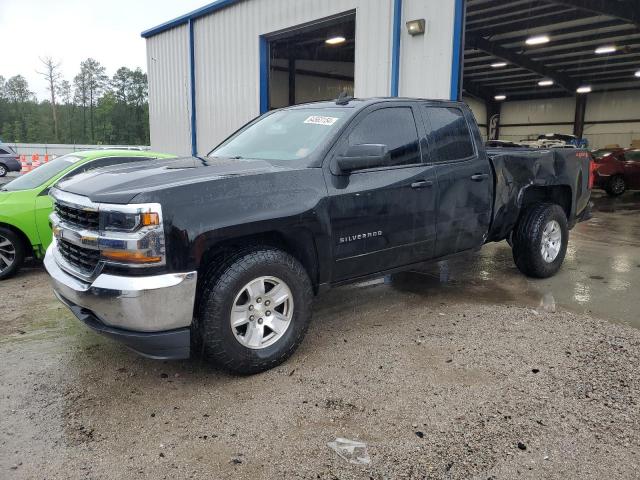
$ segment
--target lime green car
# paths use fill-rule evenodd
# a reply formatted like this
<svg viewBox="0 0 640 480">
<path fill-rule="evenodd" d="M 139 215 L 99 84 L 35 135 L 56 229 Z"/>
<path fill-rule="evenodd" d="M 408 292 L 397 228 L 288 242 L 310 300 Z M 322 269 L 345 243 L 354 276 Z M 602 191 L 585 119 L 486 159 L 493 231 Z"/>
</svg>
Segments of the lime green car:
<svg viewBox="0 0 640 480">
<path fill-rule="evenodd" d="M 158 158 L 171 158 L 173 155 L 145 151 L 129 150 L 97 150 L 77 152 L 59 157 L 18 178 L 0 187 L 0 281 L 18 272 L 26 256 L 33 256 L 39 259 L 43 258 L 52 238 L 52 233 L 48 218 L 52 210 L 52 201 L 48 194 L 50 187 L 63 178 L 67 179 L 78 174 L 91 170 L 112 165 Z"/>
</svg>

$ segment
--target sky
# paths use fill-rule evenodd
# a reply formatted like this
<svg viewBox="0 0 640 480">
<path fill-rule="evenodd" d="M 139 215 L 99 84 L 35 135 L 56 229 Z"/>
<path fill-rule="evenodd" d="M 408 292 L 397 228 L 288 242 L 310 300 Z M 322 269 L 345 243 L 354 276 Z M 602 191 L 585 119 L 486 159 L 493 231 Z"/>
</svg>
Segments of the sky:
<svg viewBox="0 0 640 480">
<path fill-rule="evenodd" d="M 49 56 L 61 63 L 60 70 L 64 78 L 71 82 L 79 70 L 80 62 L 91 56 L 105 67 L 110 78 L 120 66 L 132 68 L 140 67 L 146 72 L 145 40 L 139 36 L 142 31 L 184 14 L 212 2 L 211 0 L 4 0 L 0 1 L 0 74 L 6 79 L 19 73 L 26 78 L 31 89 L 40 100 L 48 98 L 45 80 L 36 72 L 44 70 L 39 58 Z"/>
</svg>

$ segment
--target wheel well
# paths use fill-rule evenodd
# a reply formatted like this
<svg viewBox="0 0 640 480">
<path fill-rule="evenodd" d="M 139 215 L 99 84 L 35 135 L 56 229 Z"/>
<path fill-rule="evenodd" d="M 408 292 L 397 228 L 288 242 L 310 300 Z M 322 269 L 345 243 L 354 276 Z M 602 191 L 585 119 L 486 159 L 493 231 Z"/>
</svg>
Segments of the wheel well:
<svg viewBox="0 0 640 480">
<path fill-rule="evenodd" d="M 303 230 L 290 234 L 274 231 L 234 238 L 225 240 L 214 245 L 207 249 L 200 259 L 198 270 L 199 276 L 203 275 L 211 263 L 238 250 L 253 246 L 267 246 L 277 248 L 288 253 L 297 259 L 303 266 L 307 272 L 312 283 L 315 293 L 317 293 L 319 281 L 318 263 L 314 240 L 310 231 Z"/>
<path fill-rule="evenodd" d="M 533 186 L 526 189 L 522 197 L 521 206 L 523 211 L 528 205 L 545 202 L 549 202 L 557 204 L 561 206 L 565 212 L 568 220 L 571 216 L 572 200 L 571 188 L 566 185 L 556 185 L 554 186 Z"/>
<path fill-rule="evenodd" d="M 15 233 L 21 240 L 25 249 L 25 256 L 33 256 L 34 254 L 32 246 L 30 241 L 24 232 L 12 225 L 0 222 L 0 227 L 8 229 Z"/>
</svg>

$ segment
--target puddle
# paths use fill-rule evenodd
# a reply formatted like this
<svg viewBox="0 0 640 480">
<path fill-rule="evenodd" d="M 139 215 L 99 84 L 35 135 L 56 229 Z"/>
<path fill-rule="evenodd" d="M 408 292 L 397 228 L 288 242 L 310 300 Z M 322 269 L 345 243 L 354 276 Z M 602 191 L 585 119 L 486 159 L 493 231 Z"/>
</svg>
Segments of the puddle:
<svg viewBox="0 0 640 480">
<path fill-rule="evenodd" d="M 548 279 L 530 279 L 521 274 L 514 265 L 510 247 L 504 242 L 485 245 L 479 253 L 470 254 L 432 265 L 419 272 L 411 272 L 395 275 L 391 285 L 382 279 L 360 284 L 360 288 L 376 285 L 389 291 L 380 295 L 392 295 L 394 289 L 427 297 L 434 303 L 471 302 L 497 304 L 509 304 L 552 311 L 559 307 L 579 313 L 588 313 L 601 318 L 634 326 L 640 329 L 640 299 L 632 287 L 640 284 L 640 198 L 640 193 L 632 192 L 612 200 L 596 191 L 594 195 L 595 207 L 592 221 L 579 224 L 572 231 L 564 265 L 558 274 Z M 605 209 L 621 204 L 623 213 L 603 213 L 603 204 Z"/>
</svg>

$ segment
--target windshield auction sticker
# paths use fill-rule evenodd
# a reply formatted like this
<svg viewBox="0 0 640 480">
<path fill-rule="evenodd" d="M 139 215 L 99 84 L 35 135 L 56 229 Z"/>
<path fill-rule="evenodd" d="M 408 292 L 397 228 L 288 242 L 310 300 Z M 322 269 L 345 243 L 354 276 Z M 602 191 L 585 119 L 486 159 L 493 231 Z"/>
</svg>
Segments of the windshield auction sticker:
<svg viewBox="0 0 640 480">
<path fill-rule="evenodd" d="M 317 116 L 310 116 L 303 122 L 306 124 L 314 124 L 319 125 L 330 126 L 334 124 L 338 119 L 337 117 Z"/>
</svg>

